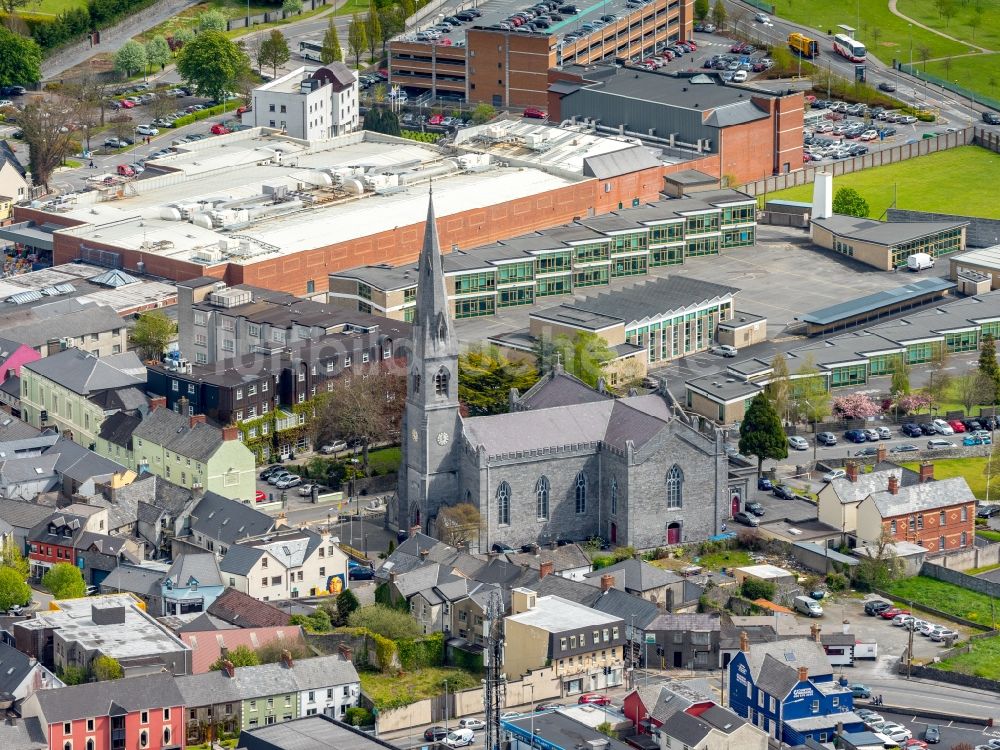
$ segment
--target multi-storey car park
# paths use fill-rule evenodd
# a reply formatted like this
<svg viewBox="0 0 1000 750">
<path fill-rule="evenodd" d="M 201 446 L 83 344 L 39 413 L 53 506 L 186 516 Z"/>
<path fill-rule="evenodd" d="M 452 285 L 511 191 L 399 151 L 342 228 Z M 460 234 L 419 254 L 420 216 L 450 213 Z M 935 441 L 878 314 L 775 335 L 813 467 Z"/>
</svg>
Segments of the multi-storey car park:
<svg viewBox="0 0 1000 750">
<path fill-rule="evenodd" d="M 458 319 L 492 315 L 505 308 L 534 304 L 548 297 L 567 295 L 588 287 L 607 286 L 615 278 L 647 275 L 650 268 L 683 264 L 685 258 L 718 254 L 720 249 L 753 246 L 756 232 L 756 202 L 752 197 L 734 190 L 706 191 L 681 200 L 658 201 L 592 218 L 583 218 L 571 224 L 498 242 L 468 252 L 456 251 L 442 257 L 451 314 Z M 330 302 L 353 310 L 412 321 L 416 303 L 417 265 L 395 266 L 379 263 L 330 274 Z"/>
<path fill-rule="evenodd" d="M 693 21 L 692 0 L 615 0 L 578 6 L 573 2 L 552 3 L 547 27 L 529 31 L 527 23 L 512 29 L 501 28 L 510 16 L 531 6 L 529 1 L 493 0 L 479 8 L 480 17 L 435 39 L 426 39 L 418 28 L 389 43 L 389 81 L 414 94 L 430 93 L 434 97 L 483 102 L 497 106 L 544 107 L 547 103 L 549 71 L 572 65 L 585 66 L 601 60 L 625 59 L 652 53 L 659 43 L 688 39 Z M 570 7 L 579 12 L 568 13 Z"/>
</svg>

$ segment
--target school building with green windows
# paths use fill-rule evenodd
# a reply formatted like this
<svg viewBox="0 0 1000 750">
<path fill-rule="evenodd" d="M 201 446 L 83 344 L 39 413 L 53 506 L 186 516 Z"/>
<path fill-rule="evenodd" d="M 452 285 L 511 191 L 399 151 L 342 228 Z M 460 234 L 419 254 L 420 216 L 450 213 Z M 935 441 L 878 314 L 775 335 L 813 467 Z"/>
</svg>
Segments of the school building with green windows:
<svg viewBox="0 0 1000 750">
<path fill-rule="evenodd" d="M 458 319 L 494 315 L 501 309 L 536 304 L 545 298 L 568 295 L 585 288 L 607 286 L 616 278 L 647 276 L 652 268 L 683 264 L 686 258 L 718 254 L 722 249 L 753 246 L 756 235 L 756 203 L 752 197 L 731 189 L 696 193 L 693 197 L 661 201 L 592 218 L 582 218 L 574 223 L 465 251 L 456 250 L 442 257 L 452 314 Z M 415 311 L 416 265 L 397 267 L 376 264 L 330 274 L 329 302 L 340 306 L 409 321 Z"/>
<path fill-rule="evenodd" d="M 993 291 L 926 308 L 920 312 L 861 330 L 810 343 L 785 353 L 794 391 L 796 382 L 808 377 L 821 377 L 827 390 L 868 384 L 871 378 L 890 376 L 900 365 L 915 366 L 931 364 L 947 355 L 978 350 L 985 336 L 1000 338 L 1000 291 Z M 770 361 L 751 359 L 735 362 L 724 371 L 701 376 L 686 382 L 686 404 L 691 410 L 726 424 L 741 421 L 752 398 L 769 383 L 773 372 Z"/>
</svg>

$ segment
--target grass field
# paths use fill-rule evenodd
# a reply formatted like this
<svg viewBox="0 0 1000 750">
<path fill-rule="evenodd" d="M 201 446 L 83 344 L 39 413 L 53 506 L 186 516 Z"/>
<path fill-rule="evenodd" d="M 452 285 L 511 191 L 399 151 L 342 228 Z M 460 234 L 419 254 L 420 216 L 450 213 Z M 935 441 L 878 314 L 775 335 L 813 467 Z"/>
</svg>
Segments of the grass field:
<svg viewBox="0 0 1000 750">
<path fill-rule="evenodd" d="M 956 82 L 961 86 L 995 99 L 1000 99 L 1000 53 L 988 55 L 978 55 L 971 57 L 954 58 L 948 62 L 941 60 L 928 63 L 926 67 L 927 73 L 949 81 Z"/>
<path fill-rule="evenodd" d="M 1000 0 L 980 0 L 975 3 L 957 3 L 957 13 L 947 22 L 938 12 L 936 0 L 898 0 L 897 10 L 907 16 L 949 35 L 975 44 L 983 48 L 1000 51 Z M 970 20 L 974 18 L 976 7 L 981 8 L 980 25 L 974 29 L 970 24 Z"/>
<path fill-rule="evenodd" d="M 738 550 L 724 550 L 700 556 L 677 558 L 666 558 L 654 561 L 651 564 L 667 569 L 678 570 L 693 564 L 699 565 L 708 570 L 716 571 L 722 568 L 730 569 L 755 564 L 747 551 Z"/>
<path fill-rule="evenodd" d="M 972 457 L 970 458 L 944 459 L 934 461 L 935 479 L 942 479 L 963 477 L 976 497 L 984 500 L 986 493 L 986 479 L 983 473 L 987 462 L 987 457 Z M 991 484 L 991 495 L 996 498 L 1000 498 L 1000 482 L 993 480 Z M 901 465 L 915 471 L 919 471 L 919 464 L 915 462 L 908 462 Z"/>
<path fill-rule="evenodd" d="M 1000 155 L 975 146 L 965 146 L 834 178 L 834 189 L 846 186 L 856 188 L 869 203 L 871 218 L 878 218 L 893 203 L 894 185 L 896 194 L 896 207 L 949 213 L 990 218 L 1000 218 L 1000 204 L 997 200 L 994 186 L 1000 183 Z M 811 183 L 768 195 L 769 199 L 811 201 L 813 187 Z"/>
<path fill-rule="evenodd" d="M 989 529 L 977 529 L 976 534 L 979 538 L 984 539 L 990 542 L 1000 542 L 1000 532 Z"/>
<path fill-rule="evenodd" d="M 953 615 L 988 626 L 993 622 L 990 597 L 952 584 L 921 576 L 896 581 L 886 589 L 896 599 L 904 603 L 913 602 L 917 604 L 923 604 Z"/>
<path fill-rule="evenodd" d="M 1000 680 L 1000 637 L 992 637 L 971 642 L 972 649 L 969 653 L 955 656 L 932 665 L 933 668 L 956 672 L 994 680 Z"/>
<path fill-rule="evenodd" d="M 360 672 L 361 687 L 364 692 L 381 711 L 388 708 L 404 706 L 426 698 L 437 696 L 443 693 L 446 679 L 449 691 L 459 691 L 480 685 L 480 678 L 468 672 L 452 668 L 425 668 L 396 675 L 365 671 Z"/>
<path fill-rule="evenodd" d="M 86 0 L 40 0 L 37 2 L 30 2 L 27 6 L 23 6 L 20 10 L 30 14 L 46 14 L 57 15 L 68 10 L 80 7 L 85 8 L 87 4 Z"/>
</svg>

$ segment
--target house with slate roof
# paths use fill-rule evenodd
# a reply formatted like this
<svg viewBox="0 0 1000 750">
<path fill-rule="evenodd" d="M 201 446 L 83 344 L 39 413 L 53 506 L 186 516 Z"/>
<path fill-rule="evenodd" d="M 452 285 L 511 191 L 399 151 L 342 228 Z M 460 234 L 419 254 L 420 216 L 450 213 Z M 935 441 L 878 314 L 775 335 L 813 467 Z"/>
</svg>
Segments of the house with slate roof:
<svg viewBox="0 0 1000 750">
<path fill-rule="evenodd" d="M 187 517 L 197 503 L 193 490 L 178 485 L 154 474 L 145 473 L 128 485 L 111 489 L 111 502 L 136 506 L 136 535 L 146 543 L 150 558 L 171 557 L 170 540 L 179 533 L 183 525 L 183 519 Z"/>
<path fill-rule="evenodd" d="M 161 616 L 186 614 L 205 611 L 225 589 L 216 555 L 212 553 L 187 552 L 178 555 L 160 582 L 159 597 L 163 611 L 156 613 Z"/>
<path fill-rule="evenodd" d="M 62 687 L 64 683 L 36 659 L 29 656 L 6 643 L 0 642 L 0 695 L 12 696 L 17 706 L 38 690 Z"/>
<path fill-rule="evenodd" d="M 291 616 L 287 611 L 282 610 L 271 604 L 256 599 L 244 593 L 232 588 L 228 588 L 208 607 L 207 614 L 224 622 L 243 628 L 278 626 L 286 626 L 290 624 Z"/>
<path fill-rule="evenodd" d="M 360 679 L 352 663 L 338 655 L 296 660 L 286 651 L 281 661 L 263 665 L 235 668 L 230 664 L 222 669 L 178 678 L 176 684 L 187 710 L 186 735 L 188 743 L 202 742 L 212 724 L 221 725 L 223 731 L 232 732 L 293 720 L 302 716 L 323 714 L 342 719 L 348 708 L 357 705 L 360 695 Z"/>
<path fill-rule="evenodd" d="M 50 750 L 125 750 L 129 748 L 147 748 L 151 750 L 178 750 L 184 747 L 184 701 L 171 675 L 167 674 L 148 675 L 37 691 L 26 701 L 22 709 L 22 716 L 39 720 Z"/>
<path fill-rule="evenodd" d="M 27 539 L 33 529 L 40 523 L 48 518 L 54 511 L 53 507 L 16 499 L 12 499 L 0 497 L 0 519 L 10 525 L 14 540 L 22 550 L 26 549 Z"/>
<path fill-rule="evenodd" d="M 716 704 L 697 712 L 692 710 L 675 712 L 659 729 L 660 750 L 767 750 L 768 738 L 765 733 L 737 716 L 731 711 Z"/>
<path fill-rule="evenodd" d="M 121 417 L 98 439 L 97 450 L 103 455 L 120 458 L 126 465 L 140 473 L 146 472 L 158 475 L 181 487 L 206 490 L 231 499 L 253 500 L 255 488 L 255 460 L 253 455 L 239 439 L 237 428 L 221 428 L 207 423 L 203 415 L 182 415 L 165 408 L 165 398 L 152 399 L 150 412 L 138 422 Z"/>
<path fill-rule="evenodd" d="M 671 571 L 653 565 L 641 559 L 630 558 L 586 574 L 583 581 L 598 585 L 605 574 L 614 576 L 614 587 L 642 597 L 671 612 L 684 601 L 684 578 Z"/>
<path fill-rule="evenodd" d="M 220 559 L 225 557 L 230 547 L 238 542 L 261 536 L 274 530 L 276 526 L 275 519 L 245 504 L 209 491 L 182 517 L 180 530 L 175 544 L 180 552 L 183 548 L 177 542 L 198 547 L 216 554 Z"/>
<path fill-rule="evenodd" d="M 123 562 L 112 570 L 108 574 L 99 584 L 99 589 L 102 594 L 130 593 L 145 604 L 146 611 L 156 616 L 160 615 L 163 610 L 163 604 L 160 597 L 161 593 L 162 581 L 165 575 L 162 565 L 155 567 L 150 567 Z"/>
<path fill-rule="evenodd" d="M 191 647 L 193 655 L 192 665 L 192 674 L 200 674 L 209 672 L 214 664 L 227 653 L 240 646 L 256 651 L 264 647 L 273 645 L 282 650 L 288 650 L 294 653 L 303 653 L 306 648 L 302 628 L 296 625 L 263 627 L 259 628 L 218 627 L 221 623 L 211 621 L 211 615 L 204 614 L 175 631 L 182 640 Z M 211 629 L 198 629 L 204 627 L 211 622 Z"/>
<path fill-rule="evenodd" d="M 727 692 L 730 708 L 738 715 L 762 730 L 770 737 L 794 745 L 810 738 L 822 743 L 831 741 L 840 725 L 848 732 L 863 729 L 863 722 L 853 711 L 853 699 L 850 686 L 834 680 L 833 668 L 821 644 L 809 638 L 790 639 L 767 643 L 749 644 L 748 639 L 743 637 L 740 650 L 729 663 Z"/>
<path fill-rule="evenodd" d="M 721 623 L 719 616 L 699 613 L 662 613 L 645 626 L 645 633 L 656 640 L 651 644 L 647 638 L 642 645 L 647 655 L 648 663 L 662 668 L 717 669 L 720 664 L 720 648 Z"/>
<path fill-rule="evenodd" d="M 696 680 L 683 681 L 670 678 L 657 683 L 638 685 L 625 696 L 622 709 L 624 714 L 632 720 L 638 735 L 648 735 L 656 731 L 676 713 L 688 711 L 697 714 L 714 705 L 715 701 L 708 685 Z"/>
</svg>

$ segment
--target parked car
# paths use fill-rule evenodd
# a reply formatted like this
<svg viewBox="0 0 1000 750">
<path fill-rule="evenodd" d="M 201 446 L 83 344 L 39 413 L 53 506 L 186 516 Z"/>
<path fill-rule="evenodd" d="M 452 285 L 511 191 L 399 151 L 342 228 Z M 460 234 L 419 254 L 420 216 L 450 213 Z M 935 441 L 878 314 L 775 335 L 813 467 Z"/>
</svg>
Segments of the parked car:
<svg viewBox="0 0 1000 750">
<path fill-rule="evenodd" d="M 991 438 L 977 435 L 968 435 L 963 438 L 963 445 L 968 446 L 987 445 L 991 444 Z"/>
<path fill-rule="evenodd" d="M 808 442 L 800 436 L 794 435 L 787 438 L 789 446 L 796 450 L 807 450 L 809 446 Z"/>
<path fill-rule="evenodd" d="M 374 572 L 372 569 L 362 566 L 350 568 L 348 572 L 348 576 L 349 580 L 374 580 Z"/>
<path fill-rule="evenodd" d="M 444 740 L 444 744 L 450 747 L 461 747 L 471 745 L 475 739 L 475 735 L 471 729 L 460 728 L 448 733 Z"/>
<path fill-rule="evenodd" d="M 923 735 L 923 739 L 930 744 L 936 744 L 940 743 L 940 727 L 935 724 L 930 724 L 926 726 Z"/>
<path fill-rule="evenodd" d="M 757 485 L 757 490 L 769 491 L 773 489 L 772 483 L 770 479 L 762 476 L 758 478 Z"/>
<path fill-rule="evenodd" d="M 523 113 L 523 117 L 533 119 L 539 119 L 543 120 L 547 119 L 547 113 L 539 108 L 533 107 L 527 107 Z"/>
<path fill-rule="evenodd" d="M 867 446 L 869 447 L 862 448 L 856 451 L 854 455 L 859 457 L 866 456 L 878 456 L 878 448 L 874 446 Z"/>
<path fill-rule="evenodd" d="M 278 481 L 282 479 L 287 476 L 291 476 L 291 472 L 286 469 L 281 469 L 274 472 L 267 477 L 267 482 L 272 485 L 277 485 Z"/>
<path fill-rule="evenodd" d="M 948 435 L 954 434 L 954 428 L 945 420 L 939 418 L 933 420 L 932 424 L 937 434 Z"/>
<path fill-rule="evenodd" d="M 262 480 L 266 480 L 273 474 L 284 469 L 280 464 L 277 464 L 267 467 L 259 473 L 259 478 Z"/>
<path fill-rule="evenodd" d="M 967 432 L 977 432 L 983 430 L 983 426 L 978 420 L 969 418 L 962 420 L 962 423 L 965 427 Z"/>
<path fill-rule="evenodd" d="M 901 444 L 894 446 L 890 449 L 890 453 L 894 454 L 910 452 L 916 452 L 920 449 L 916 445 L 907 443 L 908 444 Z"/>
<path fill-rule="evenodd" d="M 892 607 L 890 602 L 880 599 L 874 599 L 865 603 L 864 608 L 865 613 L 870 616 L 877 615 L 886 610 Z"/>
<path fill-rule="evenodd" d="M 136 173 L 130 165 L 126 164 L 119 164 L 116 169 L 117 174 L 121 176 L 128 177 L 134 177 Z"/>
<path fill-rule="evenodd" d="M 903 609 L 892 606 L 878 614 L 882 619 L 891 620 L 901 614 L 911 614 L 908 610 Z"/>
<path fill-rule="evenodd" d="M 867 437 L 865 434 L 864 430 L 858 429 L 849 429 L 844 434 L 844 438 L 850 442 L 857 443 L 862 443 L 867 442 Z"/>
<path fill-rule="evenodd" d="M 579 697 L 578 704 L 587 704 L 604 706 L 606 705 L 610 705 L 611 701 L 608 696 L 597 693 L 585 693 Z"/>
<path fill-rule="evenodd" d="M 537 712 L 553 710 L 565 707 L 564 704 L 558 703 L 541 703 L 536 705 L 535 710 Z"/>
<path fill-rule="evenodd" d="M 772 494 L 776 497 L 786 500 L 790 500 L 794 499 L 794 494 L 791 489 L 783 485 L 775 485 L 772 490 Z"/>
<path fill-rule="evenodd" d="M 752 527 L 756 527 L 760 524 L 757 518 L 743 511 L 740 511 L 733 515 L 733 520 L 746 526 Z"/>
<path fill-rule="evenodd" d="M 957 419 L 952 420 L 948 420 L 948 424 L 953 430 L 955 434 L 966 432 L 966 428 L 962 421 Z"/>
<path fill-rule="evenodd" d="M 892 434 L 889 428 L 884 426 L 881 426 L 876 429 L 879 439 L 883 439 L 887 440 L 892 438 Z"/>
<path fill-rule="evenodd" d="M 836 436 L 830 432 L 822 432 L 817 434 L 816 439 L 819 444 L 825 446 L 835 446 L 837 442 Z"/>
<path fill-rule="evenodd" d="M 347 443 L 341 439 L 330 444 L 325 445 L 320 448 L 319 452 L 326 455 L 332 454 L 337 452 L 347 450 Z"/>
<path fill-rule="evenodd" d="M 952 448 L 956 447 L 955 443 L 939 438 L 940 439 L 930 439 L 927 444 L 928 449 L 932 450 Z"/>
<path fill-rule="evenodd" d="M 298 495 L 303 497 L 307 497 L 311 496 L 314 488 L 317 490 L 317 494 L 321 494 L 327 490 L 326 486 L 314 483 L 307 483 L 299 486 Z"/>
<path fill-rule="evenodd" d="M 738 351 L 735 347 L 728 345 L 716 345 L 711 348 L 711 353 L 717 354 L 727 358 L 737 357 Z"/>
<path fill-rule="evenodd" d="M 302 481 L 300 476 L 292 474 L 288 474 L 282 476 L 275 484 L 276 487 L 280 489 L 286 489 L 300 485 Z"/>
<path fill-rule="evenodd" d="M 867 441 L 875 442 L 879 440 L 880 436 L 878 430 L 873 428 L 867 428 L 863 430 Z"/>
<path fill-rule="evenodd" d="M 901 426 L 900 431 L 903 435 L 910 437 L 920 437 L 923 433 L 920 426 L 914 423 L 906 423 Z"/>
<path fill-rule="evenodd" d="M 449 730 L 442 726 L 431 726 L 425 730 L 423 735 L 425 740 L 432 741 L 437 741 L 445 739 L 449 733 Z"/>
<path fill-rule="evenodd" d="M 864 698 L 866 699 L 871 697 L 871 693 L 870 688 L 861 683 L 851 684 L 851 689 L 853 698 Z"/>
<path fill-rule="evenodd" d="M 1000 505 L 992 504 L 979 507 L 976 514 L 978 518 L 990 518 L 1000 514 Z"/>
<path fill-rule="evenodd" d="M 136 129 L 137 132 L 142 135 L 154 136 L 159 134 L 160 131 L 155 127 L 151 125 L 139 125 Z"/>
<path fill-rule="evenodd" d="M 732 80 L 735 83 L 741 83 L 746 82 L 748 77 L 748 73 L 744 70 L 737 70 L 734 74 Z"/>
<path fill-rule="evenodd" d="M 210 128 L 210 132 L 214 135 L 222 135 L 227 134 L 231 132 L 226 126 L 220 123 L 216 123 Z"/>
<path fill-rule="evenodd" d="M 846 477 L 846 471 L 843 469 L 835 469 L 825 474 L 824 474 L 822 478 L 824 482 L 831 482 L 837 479 Z"/>
<path fill-rule="evenodd" d="M 993 125 L 1000 125 L 1000 114 L 992 112 L 982 112 L 982 118 L 983 122 Z"/>
<path fill-rule="evenodd" d="M 761 503 L 756 501 L 752 501 L 745 504 L 745 510 L 759 517 L 765 515 L 765 508 Z"/>
<path fill-rule="evenodd" d="M 911 615 L 907 614 L 902 614 L 895 616 L 892 620 L 892 624 L 897 627 L 903 627 L 915 618 Z"/>
<path fill-rule="evenodd" d="M 941 642 L 949 638 L 957 638 L 959 634 L 954 630 L 944 627 L 939 626 L 939 627 L 932 631 L 929 636 L 932 641 Z"/>
<path fill-rule="evenodd" d="M 459 726 L 462 728 L 474 730 L 481 730 L 486 728 L 486 724 L 484 720 L 476 718 L 464 718 L 459 721 Z"/>
<path fill-rule="evenodd" d="M 937 434 L 937 429 L 933 422 L 927 422 L 920 424 L 922 435 L 928 436 Z"/>
</svg>

